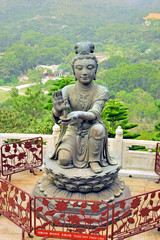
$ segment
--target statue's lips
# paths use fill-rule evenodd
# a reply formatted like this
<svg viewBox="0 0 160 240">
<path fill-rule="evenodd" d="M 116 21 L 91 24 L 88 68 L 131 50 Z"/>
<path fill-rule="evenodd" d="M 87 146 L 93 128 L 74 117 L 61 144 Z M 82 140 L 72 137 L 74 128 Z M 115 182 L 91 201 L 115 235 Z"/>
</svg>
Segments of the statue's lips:
<svg viewBox="0 0 160 240">
<path fill-rule="evenodd" d="M 81 77 L 82 80 L 88 80 L 88 77 Z"/>
</svg>

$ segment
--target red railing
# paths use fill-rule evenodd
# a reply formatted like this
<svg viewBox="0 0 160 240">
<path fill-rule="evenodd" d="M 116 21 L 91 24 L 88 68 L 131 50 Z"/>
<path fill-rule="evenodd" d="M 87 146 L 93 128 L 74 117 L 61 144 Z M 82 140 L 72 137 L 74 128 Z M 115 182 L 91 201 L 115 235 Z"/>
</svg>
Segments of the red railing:
<svg viewBox="0 0 160 240">
<path fill-rule="evenodd" d="M 44 238 L 49 237 L 61 238 L 72 239 L 105 240 L 108 235 L 108 223 L 109 205 L 105 202 L 97 202 L 81 200 L 53 198 L 36 197 L 34 200 L 34 227 L 36 236 L 43 236 Z"/>
<path fill-rule="evenodd" d="M 0 214 L 4 216 L 14 223 L 15 224 L 22 229 L 22 240 L 24 240 L 24 232 L 26 232 L 30 235 L 31 231 L 33 230 L 32 226 L 31 209 L 31 202 L 32 198 L 28 193 L 24 191 L 2 178 L 0 178 Z"/>
<path fill-rule="evenodd" d="M 1 146 L 1 172 L 3 176 L 9 177 L 9 182 L 11 179 L 11 175 L 15 173 L 21 172 L 27 170 L 34 172 L 33 168 L 40 167 L 43 163 L 43 141 L 41 137 L 36 137 L 38 138 L 34 138 L 16 142 L 5 144 Z"/>
<path fill-rule="evenodd" d="M 155 172 L 160 176 L 160 143 L 157 143 L 156 150 L 155 165 Z M 160 177 L 159 179 L 157 182 L 160 182 Z"/>
<path fill-rule="evenodd" d="M 127 238 L 133 235 L 135 235 L 155 228 L 159 228 L 160 224 L 160 190 L 156 190 L 156 191 L 149 192 L 139 195 L 124 199 L 120 201 L 116 201 L 112 206 L 112 230 L 110 235 L 108 236 L 112 240 L 119 240 Z"/>
<path fill-rule="evenodd" d="M 29 194 L 2 178 L 0 178 L 0 213 L 17 225 L 22 229 L 22 240 L 24 240 L 24 232 L 26 231 L 30 237 L 31 230 L 34 230 L 35 235 L 44 238 L 42 239 L 51 238 L 80 239 L 89 240 L 121 240 L 155 228 L 160 228 L 160 189 L 150 192 L 117 201 L 113 204 L 109 204 L 105 202 L 89 201 L 85 200 L 41 197 L 34 197 L 34 207 L 32 204 L 32 211 L 34 211 L 34 227 L 32 227 L 31 208 L 31 204 L 32 198 Z"/>
<path fill-rule="evenodd" d="M 4 179 L 0 177 L 0 214 L 6 217 L 22 229 L 22 240 L 24 240 L 24 232 L 28 232 L 29 237 L 32 230 L 34 230 L 36 236 L 44 237 L 42 239 L 51 238 L 58 238 L 90 240 L 121 240 L 155 228 L 160 228 L 160 189 L 117 201 L 112 204 L 101 202 L 76 199 L 53 198 L 43 197 L 35 197 L 34 199 L 27 193 Z M 43 147 L 43 142 L 41 137 L 3 145 L 1 148 L 1 171 L 3 176 L 9 176 L 9 180 L 11 180 L 11 175 L 25 170 L 29 170 L 33 171 L 33 168 L 38 167 L 42 165 Z M 155 170 L 160 176 L 160 143 L 157 143 Z M 34 213 L 34 227 L 32 227 L 31 208 L 31 201 L 34 200 L 34 207 L 32 204 L 32 210 Z"/>
</svg>

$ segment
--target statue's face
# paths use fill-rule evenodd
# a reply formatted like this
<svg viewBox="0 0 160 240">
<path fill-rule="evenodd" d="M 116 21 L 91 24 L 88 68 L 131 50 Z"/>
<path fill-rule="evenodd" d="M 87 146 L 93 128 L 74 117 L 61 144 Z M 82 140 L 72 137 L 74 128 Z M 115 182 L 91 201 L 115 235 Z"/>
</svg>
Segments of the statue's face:
<svg viewBox="0 0 160 240">
<path fill-rule="evenodd" d="M 79 59 L 75 61 L 74 66 L 75 76 L 78 81 L 84 85 L 88 85 L 94 78 L 95 80 L 96 70 L 96 64 L 95 60 L 91 59 L 87 59 L 83 58 L 85 59 Z"/>
</svg>

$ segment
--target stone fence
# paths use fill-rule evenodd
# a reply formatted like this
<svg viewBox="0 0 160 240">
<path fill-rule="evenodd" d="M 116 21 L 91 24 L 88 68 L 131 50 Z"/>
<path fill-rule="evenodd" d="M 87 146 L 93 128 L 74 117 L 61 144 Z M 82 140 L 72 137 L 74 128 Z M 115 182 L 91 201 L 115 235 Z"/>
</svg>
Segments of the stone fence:
<svg viewBox="0 0 160 240">
<path fill-rule="evenodd" d="M 122 167 L 119 173 L 121 177 L 122 176 L 126 176 L 144 178 L 151 178 L 158 179 L 158 175 L 154 172 L 155 160 L 155 155 L 156 153 L 152 151 L 156 148 L 157 141 L 136 140 L 128 139 L 123 139 L 123 131 L 120 126 L 116 129 L 116 134 L 115 138 L 109 138 L 109 150 L 116 153 L 122 160 Z M 22 140 L 28 139 L 40 136 L 43 138 L 44 144 L 44 156 L 48 151 L 53 150 L 59 134 L 60 129 L 58 125 L 55 124 L 53 127 L 53 134 L 51 135 L 37 134 L 32 134 L 10 133 L 0 133 L 0 147 L 4 144 L 7 139 L 16 139 L 17 141 Z M 140 151 L 130 150 L 130 149 L 133 145 L 140 146 L 145 146 L 147 150 L 148 151 Z"/>
</svg>

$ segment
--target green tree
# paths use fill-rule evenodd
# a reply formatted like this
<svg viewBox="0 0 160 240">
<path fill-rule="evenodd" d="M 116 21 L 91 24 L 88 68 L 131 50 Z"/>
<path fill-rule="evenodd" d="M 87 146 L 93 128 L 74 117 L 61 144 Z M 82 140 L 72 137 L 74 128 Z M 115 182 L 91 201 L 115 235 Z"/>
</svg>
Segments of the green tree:
<svg viewBox="0 0 160 240">
<path fill-rule="evenodd" d="M 0 58 L 0 77 L 4 79 L 6 82 L 10 82 L 12 81 L 11 76 L 13 76 L 17 77 L 21 75 L 26 73 L 29 68 L 32 68 L 36 66 L 37 64 L 35 60 L 35 50 L 32 48 L 28 46 L 22 46 L 14 44 L 10 49 L 9 47 L 8 51 Z"/>
<path fill-rule="evenodd" d="M 37 50 L 37 54 L 39 55 L 39 63 L 41 64 L 48 65 L 59 64 L 61 63 L 64 56 L 64 55 L 60 48 L 56 47 L 52 47 L 48 48 L 46 47 L 42 47 L 44 48 L 41 48 Z"/>
<path fill-rule="evenodd" d="M 4 81 L 1 77 L 0 79 L 0 85 L 3 85 L 4 83 Z"/>
<path fill-rule="evenodd" d="M 132 91 L 136 88 L 140 88 L 150 93 L 156 98 L 160 97 L 159 96 L 160 80 L 159 82 L 160 76 L 160 71 L 155 67 L 151 65 L 139 64 L 122 64 L 124 65 L 119 65 L 115 68 L 114 69 L 110 69 L 105 73 L 103 78 L 102 81 L 103 81 L 110 92 L 111 96 L 115 96 L 116 93 L 121 91 L 123 90 L 127 92 L 131 92 Z"/>
<path fill-rule="evenodd" d="M 13 88 L 11 92 L 11 96 L 13 101 L 11 111 L 15 112 L 16 116 L 20 115 L 21 119 L 21 122 L 25 122 L 24 123 L 25 128 L 22 127 L 23 123 L 21 127 L 22 132 L 29 133 L 51 133 L 52 131 L 53 122 L 51 118 L 51 114 L 49 115 L 45 109 L 44 111 L 44 106 L 46 101 L 46 97 L 43 93 L 41 89 L 34 91 L 30 88 L 26 89 L 25 95 L 19 95 L 16 88 Z"/>
<path fill-rule="evenodd" d="M 102 61 L 99 65 L 100 70 L 102 68 L 106 70 L 113 68 L 114 68 L 118 65 L 124 63 L 130 64 L 129 63 L 131 62 L 128 60 L 129 59 L 124 57 L 118 56 L 111 56 L 108 60 Z"/>
<path fill-rule="evenodd" d="M 41 83 L 43 76 L 44 69 L 42 67 L 38 67 L 33 69 L 28 69 L 27 73 L 28 77 L 28 79 L 30 82 L 37 83 Z"/>
<path fill-rule="evenodd" d="M 25 45 L 28 46 L 28 45 L 34 47 L 36 45 L 41 43 L 45 37 L 45 34 L 43 34 L 38 32 L 32 31 L 34 30 L 30 30 L 24 33 L 22 33 L 21 37 L 20 42 Z"/>
<path fill-rule="evenodd" d="M 146 121 L 151 122 L 155 119 L 157 118 L 157 109 L 155 104 L 155 100 L 151 95 L 151 94 L 141 89 L 134 89 L 133 91 L 128 93 L 125 91 L 121 91 L 116 94 L 116 98 L 120 101 L 121 101 L 128 106 L 129 110 L 128 112 L 128 116 L 130 121 L 133 120 L 139 123 L 143 120 L 141 119 L 146 119 Z"/>
<path fill-rule="evenodd" d="M 28 119 L 31 118 L 31 120 L 32 120 L 37 117 L 39 117 L 42 115 L 44 104 L 45 99 L 46 99 L 44 94 L 43 94 L 41 90 L 35 91 L 33 92 L 31 88 L 27 88 L 25 95 L 19 95 L 15 89 L 14 87 L 11 92 L 11 96 L 13 99 L 13 106 L 16 111 L 21 112 L 23 111 Z"/>
<path fill-rule="evenodd" d="M 72 73 L 72 69 L 71 64 L 67 63 L 61 63 L 58 68 L 57 70 L 62 70 L 60 69 L 64 70 L 62 72 L 63 76 L 65 73 Z"/>
<path fill-rule="evenodd" d="M 49 94 L 47 95 L 52 95 L 54 92 L 59 90 L 68 85 L 73 84 L 75 83 L 74 78 L 73 76 L 62 76 L 62 77 L 53 81 L 53 86 L 50 90 Z M 48 99 L 47 103 L 44 108 L 50 110 L 53 108 L 53 104 L 52 101 L 53 103 L 52 97 Z"/>
<path fill-rule="evenodd" d="M 129 108 L 122 106 L 124 105 L 116 100 L 110 99 L 109 102 L 106 103 L 104 108 L 102 112 L 102 118 L 106 126 L 108 131 L 109 137 L 113 138 L 115 136 L 115 132 L 117 128 L 120 125 L 122 127 L 123 131 L 123 137 L 126 138 L 135 138 L 139 136 L 141 134 L 136 134 L 128 132 L 128 129 L 134 128 L 134 127 L 138 126 L 138 124 L 134 124 L 128 123 L 128 116 L 127 109 Z"/>
<path fill-rule="evenodd" d="M 153 139 L 153 140 L 160 141 L 160 122 L 159 122 L 154 126 L 155 128 L 156 133 L 154 138 Z M 157 105 L 157 106 L 160 112 L 160 104 Z"/>
</svg>

